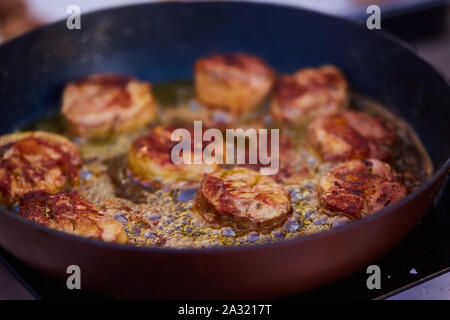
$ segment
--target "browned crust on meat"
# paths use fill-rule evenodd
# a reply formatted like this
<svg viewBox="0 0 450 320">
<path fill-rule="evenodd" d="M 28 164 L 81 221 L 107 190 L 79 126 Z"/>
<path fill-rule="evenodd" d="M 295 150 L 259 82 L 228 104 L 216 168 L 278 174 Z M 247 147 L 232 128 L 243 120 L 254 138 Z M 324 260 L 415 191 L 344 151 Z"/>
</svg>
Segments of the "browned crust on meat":
<svg viewBox="0 0 450 320">
<path fill-rule="evenodd" d="M 180 141 L 171 141 L 171 134 L 177 128 L 166 126 L 158 126 L 151 129 L 148 134 L 137 139 L 133 143 L 128 155 L 128 168 L 132 176 L 143 183 L 150 182 L 154 180 L 161 180 L 164 182 L 170 183 L 182 180 L 188 180 L 199 181 L 204 173 L 213 171 L 217 168 L 218 164 L 193 164 L 193 152 L 191 158 L 192 164 L 176 164 L 172 161 L 171 156 L 172 150 Z M 194 150 L 194 135 L 192 129 L 188 129 L 191 134 L 191 150 Z"/>
<path fill-rule="evenodd" d="M 353 160 L 342 163 L 332 170 L 320 180 L 319 195 L 322 205 L 330 212 L 343 214 L 355 219 L 371 214 L 401 199 L 407 195 L 407 189 L 388 164 L 382 162 L 376 159 L 370 159 L 366 160 Z"/>
<path fill-rule="evenodd" d="M 195 85 L 196 95 L 199 101 L 206 106 L 212 109 L 223 109 L 235 115 L 250 111 L 260 105 L 271 89 L 275 78 L 275 72 L 261 59 L 252 55 L 241 53 L 220 54 L 216 53 L 198 59 L 195 64 L 194 68 L 195 74 Z"/>
<path fill-rule="evenodd" d="M 318 117 L 309 124 L 307 132 L 307 136 L 310 143 L 318 152 L 324 160 L 332 162 L 349 160 L 354 159 L 360 159 L 373 158 L 385 161 L 390 161 L 392 155 L 391 150 L 396 140 L 396 135 L 392 126 L 380 118 L 368 114 L 363 112 L 345 111 L 335 115 Z"/>
<path fill-rule="evenodd" d="M 82 162 L 77 147 L 70 141 L 64 137 L 49 133 L 36 131 L 32 132 L 16 133 L 0 137 L 0 199 L 2 204 L 11 206 L 18 202 L 23 195 L 29 192 L 36 191 L 43 191 L 54 193 L 75 185 L 79 182 L 79 170 Z"/>
<path fill-rule="evenodd" d="M 141 155 L 149 158 L 163 166 L 175 166 L 172 161 L 170 157 L 172 148 L 179 142 L 175 141 L 171 141 L 171 134 L 176 128 L 161 126 L 157 126 L 150 131 L 147 135 L 140 137 L 133 142 L 132 147 L 133 151 L 137 152 Z"/>
<path fill-rule="evenodd" d="M 196 198 L 194 202 L 194 206 L 199 213 L 209 222 L 217 227 L 230 226 L 238 232 L 261 231 L 267 231 L 283 224 L 292 210 L 289 194 L 283 188 L 270 178 L 259 174 L 253 170 L 245 168 L 237 168 L 227 171 L 221 170 L 204 176 Z"/>
<path fill-rule="evenodd" d="M 63 193 L 48 194 L 44 192 L 33 192 L 28 194 L 22 199 L 18 214 L 26 218 L 38 223 L 57 230 L 81 236 L 122 243 L 126 243 L 128 239 L 126 234 L 120 222 L 107 214 L 98 210 L 95 206 L 87 201 L 78 194 L 73 192 Z"/>
<path fill-rule="evenodd" d="M 326 65 L 315 69 L 311 68 L 302 69 L 291 75 L 284 75 L 280 77 L 275 86 L 274 95 L 271 105 L 271 113 L 274 118 L 279 121 L 290 122 L 305 122 L 314 116 L 334 114 L 347 106 L 349 98 L 347 81 L 341 71 L 334 66 Z"/>
<path fill-rule="evenodd" d="M 333 162 L 354 159 L 360 159 L 369 158 L 370 154 L 370 148 L 367 142 L 367 140 L 349 126 L 345 118 L 339 115 L 335 116 L 328 116 L 320 117 L 311 122 L 308 128 L 308 139 L 316 148 L 324 161 L 329 161 Z M 319 132 L 320 130 L 324 132 Z"/>
<path fill-rule="evenodd" d="M 390 161 L 392 156 L 390 148 L 395 145 L 397 138 L 394 127 L 390 123 L 379 117 L 370 115 L 370 114 L 364 112 L 346 111 L 343 114 L 349 126 L 360 135 L 366 139 L 370 149 L 370 157 L 386 161 Z"/>
<path fill-rule="evenodd" d="M 154 118 L 156 110 L 156 103 L 151 90 L 151 84 L 139 81 L 133 78 L 114 74 L 96 74 L 68 84 L 64 90 L 62 112 L 66 120 L 68 132 L 72 135 L 86 137 L 104 137 L 113 134 L 135 129 L 143 126 Z"/>
</svg>

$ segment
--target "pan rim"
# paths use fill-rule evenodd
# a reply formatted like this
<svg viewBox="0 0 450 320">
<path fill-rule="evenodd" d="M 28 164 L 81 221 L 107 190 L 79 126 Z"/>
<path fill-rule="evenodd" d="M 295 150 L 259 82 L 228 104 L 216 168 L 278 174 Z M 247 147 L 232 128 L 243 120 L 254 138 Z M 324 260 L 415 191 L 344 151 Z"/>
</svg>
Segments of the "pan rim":
<svg viewBox="0 0 450 320">
<path fill-rule="evenodd" d="M 114 250 L 119 250 L 180 255 L 190 254 L 203 255 L 231 253 L 273 249 L 279 247 L 298 246 L 302 243 L 317 241 L 321 238 L 330 237 L 343 232 L 347 232 L 361 225 L 367 224 L 376 219 L 381 219 L 384 215 L 389 214 L 409 202 L 431 187 L 446 174 L 450 174 L 450 155 L 439 169 L 433 173 L 432 177 L 418 188 L 404 198 L 385 208 L 369 216 L 351 223 L 320 232 L 283 240 L 253 245 L 209 247 L 203 248 L 181 247 L 182 248 L 168 247 L 139 246 L 128 243 L 122 244 L 79 236 L 52 229 L 21 217 L 3 207 L 0 207 L 1 214 L 6 214 L 17 221 L 56 237 L 65 238 L 66 240 L 83 242 L 90 246 L 105 247 Z M 259 7 L 275 7 L 306 12 L 351 25 L 365 32 L 374 32 L 365 29 L 356 22 L 290 4 L 278 4 L 272 3 L 236 1 L 228 2 L 219 2 L 196 0 L 192 0 L 185 2 L 169 2 L 143 3 L 115 6 L 111 8 L 96 10 L 83 14 L 87 16 L 119 10 L 126 8 L 150 6 L 177 6 L 181 7 L 209 5 L 220 6 L 238 6 L 243 5 Z M 424 64 L 442 79 L 450 91 L 450 80 L 439 70 L 420 56 L 403 40 L 383 30 L 377 30 L 373 36 L 382 38 L 387 41 L 396 43 L 417 59 L 420 63 Z M 59 24 L 64 23 L 64 19 L 38 27 L 19 36 L 9 40 L 0 45 L 0 50 L 6 50 L 9 45 L 22 39 L 38 33 L 48 28 L 54 27 Z"/>
</svg>

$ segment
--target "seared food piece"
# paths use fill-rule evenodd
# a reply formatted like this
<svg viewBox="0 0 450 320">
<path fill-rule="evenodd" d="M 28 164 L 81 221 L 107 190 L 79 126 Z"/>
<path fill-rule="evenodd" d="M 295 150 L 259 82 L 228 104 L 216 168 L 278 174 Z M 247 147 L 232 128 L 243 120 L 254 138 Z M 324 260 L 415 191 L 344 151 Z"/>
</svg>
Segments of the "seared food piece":
<svg viewBox="0 0 450 320">
<path fill-rule="evenodd" d="M 223 109 L 235 115 L 250 111 L 259 106 L 269 92 L 274 82 L 275 75 L 271 68 L 265 64 L 262 60 L 255 56 L 241 53 L 234 53 L 230 54 L 212 54 L 197 60 L 195 66 L 195 88 L 197 97 L 200 102 L 213 109 Z"/>
<path fill-rule="evenodd" d="M 156 103 L 151 91 L 151 87 L 149 83 L 139 81 L 135 79 L 118 75 L 104 74 L 97 74 L 68 84 L 64 90 L 63 97 L 62 113 L 66 120 L 69 133 L 75 136 L 88 137 L 105 137 L 109 135 L 135 129 L 143 126 L 154 119 L 156 110 Z"/>
<path fill-rule="evenodd" d="M 310 143 L 314 146 L 322 157 L 324 161 L 341 161 L 355 159 L 375 158 L 388 162 L 391 158 L 391 152 L 390 148 L 394 145 L 396 138 L 395 130 L 391 125 L 380 118 L 372 116 L 363 112 L 345 111 L 335 115 L 318 117 L 309 124 L 308 131 L 308 136 Z"/>
<path fill-rule="evenodd" d="M 274 96 L 271 105 L 271 113 L 274 119 L 285 122 L 304 122 L 313 117 L 320 115 L 326 115 L 333 114 L 346 107 L 349 101 L 348 86 L 346 79 L 339 69 L 330 65 L 326 65 L 316 69 L 310 68 L 301 69 L 292 75 L 282 75 L 275 86 Z"/>
<path fill-rule="evenodd" d="M 126 243 L 128 239 L 121 223 L 109 215 L 96 209 L 94 205 L 90 203 L 78 194 L 73 192 L 67 193 L 62 192 L 53 194 L 48 194 L 44 192 L 33 192 L 24 196 L 20 206 L 18 214 L 26 218 L 54 229 L 81 236 L 100 239 L 113 242 Z"/>
<path fill-rule="evenodd" d="M 311 178 L 313 174 L 311 169 L 307 163 L 307 158 L 301 155 L 301 151 L 297 149 L 292 147 L 288 149 L 282 144 L 280 144 L 279 166 L 279 170 L 277 174 L 273 176 L 273 179 L 279 183 L 286 185 L 297 184 L 302 181 L 306 179 Z"/>
<path fill-rule="evenodd" d="M 191 164 L 184 163 L 176 164 L 172 161 L 171 156 L 172 150 L 180 141 L 171 141 L 171 135 L 175 127 L 156 126 L 146 135 L 141 137 L 134 141 L 128 155 L 127 162 L 128 168 L 132 176 L 142 182 L 160 181 L 164 183 L 171 183 L 183 180 L 201 181 L 202 174 L 213 171 L 219 166 L 216 164 L 193 164 L 193 151 L 191 154 Z M 191 150 L 194 151 L 194 143 L 193 134 L 191 134 Z"/>
<path fill-rule="evenodd" d="M 307 163 L 306 158 L 302 155 L 301 150 L 297 148 L 294 141 L 290 135 L 281 133 L 279 139 L 277 153 L 272 155 L 271 134 L 269 133 L 267 138 L 268 142 L 267 147 L 267 155 L 270 159 L 270 164 L 262 164 L 259 158 L 257 164 L 250 164 L 248 160 L 248 153 L 246 156 L 246 164 L 240 165 L 254 170 L 259 171 L 263 168 L 273 167 L 275 162 L 278 166 L 278 172 L 270 176 L 272 179 L 281 184 L 295 184 L 307 178 L 311 178 L 312 174 L 311 170 Z M 259 155 L 259 147 L 260 145 L 258 140 L 257 149 Z M 247 153 L 249 151 L 247 147 Z"/>
<path fill-rule="evenodd" d="M 42 191 L 54 193 L 77 184 L 79 180 L 79 169 L 81 165 L 81 159 L 76 145 L 66 138 L 55 134 L 38 131 L 32 132 L 15 133 L 6 135 L 0 137 L 0 203 L 10 207 L 17 203 L 24 194 L 34 191 Z"/>
<path fill-rule="evenodd" d="M 225 226 L 232 226 L 237 232 L 260 231 L 266 231 L 275 227 L 282 225 L 292 210 L 289 195 L 284 189 L 268 176 L 261 175 L 253 170 L 245 168 L 237 168 L 230 170 L 221 170 L 204 176 L 200 187 L 193 205 L 199 213 L 209 222 L 220 227 Z"/>
<path fill-rule="evenodd" d="M 376 212 L 393 203 L 401 199 L 407 195 L 407 190 L 403 183 L 399 180 L 389 165 L 376 159 L 369 159 L 367 160 L 353 160 L 342 163 L 330 171 L 328 174 L 321 178 L 319 186 L 319 195 L 322 205 L 331 212 L 344 214 L 354 219 L 358 219 L 363 216 Z"/>
</svg>

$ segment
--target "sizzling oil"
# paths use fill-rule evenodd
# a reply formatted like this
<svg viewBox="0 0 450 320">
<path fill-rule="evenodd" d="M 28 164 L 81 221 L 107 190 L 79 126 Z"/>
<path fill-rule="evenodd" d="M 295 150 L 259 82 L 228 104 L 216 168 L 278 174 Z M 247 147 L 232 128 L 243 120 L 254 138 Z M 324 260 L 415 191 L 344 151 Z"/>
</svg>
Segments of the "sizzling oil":
<svg viewBox="0 0 450 320">
<path fill-rule="evenodd" d="M 179 183 L 170 187 L 154 188 L 144 187 L 134 182 L 123 172 L 125 163 L 124 157 L 135 138 L 145 133 L 145 129 L 100 141 L 91 141 L 84 139 L 75 139 L 84 160 L 84 166 L 81 172 L 82 182 L 75 190 L 114 217 L 123 224 L 131 244 L 165 247 L 204 247 L 228 245 L 228 246 L 261 243 L 302 236 L 323 231 L 351 221 L 347 217 L 341 216 L 330 216 L 322 212 L 318 205 L 315 189 L 320 176 L 329 169 L 329 165 L 321 165 L 316 155 L 304 146 L 304 127 L 293 132 L 299 156 L 315 175 L 296 183 L 284 186 L 289 191 L 294 212 L 283 226 L 266 233 L 253 232 L 238 236 L 229 226 L 220 229 L 210 228 L 192 208 L 196 185 Z M 395 124 L 399 140 L 396 150 L 394 168 L 404 174 L 407 187 L 412 191 L 432 175 L 431 163 L 417 137 L 408 125 L 374 102 L 358 95 L 353 95 L 353 106 L 382 116 Z M 155 123 L 188 123 L 199 119 L 226 118 L 226 114 L 210 113 L 200 108 L 193 98 L 192 84 L 188 82 L 175 82 L 154 86 L 154 92 L 159 103 L 159 117 Z M 36 122 L 27 129 L 53 131 L 63 133 L 63 126 L 59 116 L 51 116 Z M 270 119 L 264 116 L 265 109 L 261 109 L 260 113 L 248 118 L 241 119 L 239 123 L 233 123 L 233 127 L 259 125 L 262 118 L 265 126 L 271 126 Z"/>
</svg>

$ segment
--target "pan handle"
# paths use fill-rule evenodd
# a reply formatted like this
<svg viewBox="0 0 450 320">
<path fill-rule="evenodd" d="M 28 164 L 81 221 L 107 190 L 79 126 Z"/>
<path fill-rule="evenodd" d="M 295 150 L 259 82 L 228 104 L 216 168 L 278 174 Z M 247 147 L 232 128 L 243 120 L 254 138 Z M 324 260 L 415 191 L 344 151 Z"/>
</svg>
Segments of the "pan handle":
<svg viewBox="0 0 450 320">
<path fill-rule="evenodd" d="M 20 278 L 3 258 L 4 257 L 0 256 L 0 284 L 1 282 L 0 291 L 0 300 L 35 300 L 36 298 L 34 294 L 33 295 Z"/>
<path fill-rule="evenodd" d="M 440 191 L 436 197 L 434 201 L 434 206 L 437 208 L 438 212 L 446 212 L 446 210 L 445 209 L 450 207 L 450 175 L 447 175 L 447 176 Z"/>
</svg>

